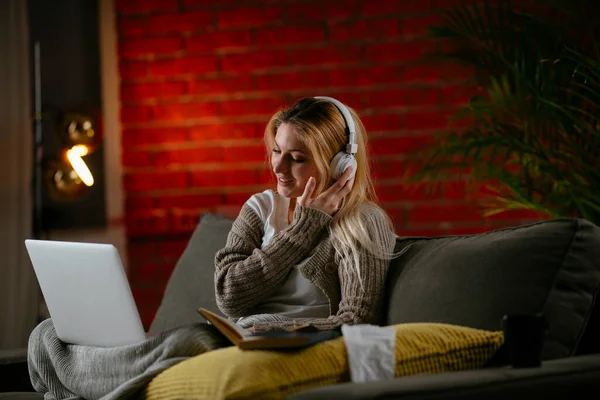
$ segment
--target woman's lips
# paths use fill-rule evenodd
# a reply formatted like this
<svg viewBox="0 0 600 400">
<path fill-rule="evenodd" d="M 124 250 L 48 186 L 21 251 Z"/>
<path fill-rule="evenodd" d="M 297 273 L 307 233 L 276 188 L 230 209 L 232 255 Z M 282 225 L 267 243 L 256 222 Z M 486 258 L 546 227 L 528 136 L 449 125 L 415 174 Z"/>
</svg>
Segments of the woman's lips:
<svg viewBox="0 0 600 400">
<path fill-rule="evenodd" d="M 293 184 L 294 182 L 294 180 L 292 179 L 288 179 L 278 178 L 278 183 L 283 186 L 287 186 Z"/>
</svg>

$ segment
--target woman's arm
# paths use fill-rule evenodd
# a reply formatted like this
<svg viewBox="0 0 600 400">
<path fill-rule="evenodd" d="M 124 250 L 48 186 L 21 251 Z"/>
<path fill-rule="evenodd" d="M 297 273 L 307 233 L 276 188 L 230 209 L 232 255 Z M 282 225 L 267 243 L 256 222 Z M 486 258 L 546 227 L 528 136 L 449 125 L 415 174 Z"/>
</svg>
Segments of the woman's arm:
<svg viewBox="0 0 600 400">
<path fill-rule="evenodd" d="M 304 259 L 316 244 L 322 232 L 328 225 L 332 217 L 319 210 L 300 206 L 296 206 L 292 223 L 274 236 L 268 245 L 261 249 L 263 233 L 263 223 L 254 211 L 248 206 L 244 205 L 229 234 L 225 247 L 215 254 L 215 287 L 217 306 L 227 317 L 235 318 L 248 315 L 253 307 L 269 297 L 274 291 L 282 285 L 292 267 Z"/>
<path fill-rule="evenodd" d="M 362 287 L 352 261 L 346 258 L 336 259 L 341 289 L 341 299 L 337 313 L 327 318 L 321 318 L 308 321 L 309 324 L 321 330 L 334 329 L 344 324 L 380 324 L 383 319 L 385 284 L 390 260 L 376 258 L 367 254 L 361 253 L 359 260 L 360 270 L 363 285 Z M 386 250 L 391 254 L 395 248 L 396 235 L 391 231 L 384 220 L 378 221 L 369 228 L 372 238 L 383 245 Z M 290 321 L 272 322 L 258 323 L 254 325 L 256 332 L 274 329 L 281 329 L 288 330 L 307 323 L 307 321 L 298 322 Z"/>
</svg>

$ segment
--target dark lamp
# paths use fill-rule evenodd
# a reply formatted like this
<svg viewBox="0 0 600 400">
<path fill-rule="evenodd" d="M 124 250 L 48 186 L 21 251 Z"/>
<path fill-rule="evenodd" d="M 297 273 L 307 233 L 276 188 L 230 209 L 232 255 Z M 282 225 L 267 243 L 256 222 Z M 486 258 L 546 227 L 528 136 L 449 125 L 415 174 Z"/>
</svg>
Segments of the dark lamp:
<svg viewBox="0 0 600 400">
<path fill-rule="evenodd" d="M 54 200 L 62 201 L 69 200 L 74 200 L 82 196 L 88 190 L 90 186 L 86 185 L 69 160 L 65 152 L 61 157 L 48 159 L 45 164 L 44 171 L 44 175 L 49 194 Z"/>
<path fill-rule="evenodd" d="M 63 150 L 53 158 L 49 158 L 44 167 L 45 179 L 54 200 L 63 200 L 74 199 L 84 194 L 87 187 L 91 187 L 94 183 L 94 178 L 84 159 L 85 156 L 93 152 L 99 145 L 102 139 L 102 130 L 99 123 L 101 119 L 99 113 L 88 107 L 76 107 L 60 113 L 55 128 L 55 133 L 62 145 Z"/>
<path fill-rule="evenodd" d="M 57 128 L 57 134 L 62 143 L 65 148 L 71 148 L 75 146 L 81 145 L 87 148 L 88 153 L 93 152 L 101 142 L 102 138 L 102 131 L 99 125 L 100 118 L 94 111 L 66 111 L 59 119 L 59 125 Z"/>
</svg>

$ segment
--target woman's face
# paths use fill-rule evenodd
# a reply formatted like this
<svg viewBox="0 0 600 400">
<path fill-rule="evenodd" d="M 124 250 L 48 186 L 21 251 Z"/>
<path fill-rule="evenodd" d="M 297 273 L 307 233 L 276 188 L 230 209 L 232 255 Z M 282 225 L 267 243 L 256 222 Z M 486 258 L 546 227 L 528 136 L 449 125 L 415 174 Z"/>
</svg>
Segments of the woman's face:
<svg viewBox="0 0 600 400">
<path fill-rule="evenodd" d="M 275 138 L 275 144 L 272 150 L 271 163 L 272 167 L 277 179 L 277 192 L 281 195 L 288 198 L 296 198 L 301 196 L 310 177 L 314 177 L 318 181 L 318 171 L 315 163 L 308 150 L 302 142 L 293 126 L 285 123 L 278 128 Z"/>
</svg>

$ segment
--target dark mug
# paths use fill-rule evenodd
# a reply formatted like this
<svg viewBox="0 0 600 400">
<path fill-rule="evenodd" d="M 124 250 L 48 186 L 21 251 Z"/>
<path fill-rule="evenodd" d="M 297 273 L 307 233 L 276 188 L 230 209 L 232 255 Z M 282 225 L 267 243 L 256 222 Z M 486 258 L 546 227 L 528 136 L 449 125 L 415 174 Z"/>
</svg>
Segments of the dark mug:
<svg viewBox="0 0 600 400">
<path fill-rule="evenodd" d="M 505 315 L 502 320 L 502 325 L 504 336 L 504 345 L 508 359 L 514 368 L 521 368 L 538 367 L 541 365 L 542 349 L 548 329 L 548 322 L 543 314 L 518 314 L 516 315 Z"/>
</svg>

